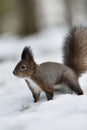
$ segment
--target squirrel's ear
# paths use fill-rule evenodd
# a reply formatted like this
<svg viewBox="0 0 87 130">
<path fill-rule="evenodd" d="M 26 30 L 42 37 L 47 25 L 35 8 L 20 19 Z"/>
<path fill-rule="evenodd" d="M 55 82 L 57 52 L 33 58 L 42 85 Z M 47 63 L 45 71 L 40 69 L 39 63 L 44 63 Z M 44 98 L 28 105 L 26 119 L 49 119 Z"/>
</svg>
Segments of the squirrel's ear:
<svg viewBox="0 0 87 130">
<path fill-rule="evenodd" d="M 33 56 L 32 51 L 30 47 L 25 46 L 22 53 L 21 58 L 22 59 L 29 61 L 33 60 Z"/>
</svg>

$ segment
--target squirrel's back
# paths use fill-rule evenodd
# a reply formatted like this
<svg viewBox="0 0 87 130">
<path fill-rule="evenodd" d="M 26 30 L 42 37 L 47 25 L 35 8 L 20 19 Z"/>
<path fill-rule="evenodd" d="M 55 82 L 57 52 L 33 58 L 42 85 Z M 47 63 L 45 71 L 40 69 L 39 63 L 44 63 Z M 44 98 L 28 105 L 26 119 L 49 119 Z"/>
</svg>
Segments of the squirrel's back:
<svg viewBox="0 0 87 130">
<path fill-rule="evenodd" d="M 64 44 L 64 49 L 63 47 L 64 55 L 63 53 L 64 60 L 64 64 L 72 68 L 75 72 L 78 77 L 84 72 L 86 71 L 87 67 L 87 28 L 83 27 L 74 27 L 70 32 L 66 38 Z"/>
</svg>

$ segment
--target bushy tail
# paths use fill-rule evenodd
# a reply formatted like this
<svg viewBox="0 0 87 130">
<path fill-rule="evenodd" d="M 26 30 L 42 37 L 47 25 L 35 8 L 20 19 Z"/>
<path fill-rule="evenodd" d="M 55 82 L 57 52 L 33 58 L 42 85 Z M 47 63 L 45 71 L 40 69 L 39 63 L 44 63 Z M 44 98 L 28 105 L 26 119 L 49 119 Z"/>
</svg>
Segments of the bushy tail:
<svg viewBox="0 0 87 130">
<path fill-rule="evenodd" d="M 63 52 L 64 50 L 63 58 L 64 56 L 64 64 L 72 68 L 75 72 L 78 77 L 84 72 L 86 71 L 87 67 L 87 28 L 81 27 L 74 27 L 68 35 L 65 40 L 64 45 Z"/>
</svg>

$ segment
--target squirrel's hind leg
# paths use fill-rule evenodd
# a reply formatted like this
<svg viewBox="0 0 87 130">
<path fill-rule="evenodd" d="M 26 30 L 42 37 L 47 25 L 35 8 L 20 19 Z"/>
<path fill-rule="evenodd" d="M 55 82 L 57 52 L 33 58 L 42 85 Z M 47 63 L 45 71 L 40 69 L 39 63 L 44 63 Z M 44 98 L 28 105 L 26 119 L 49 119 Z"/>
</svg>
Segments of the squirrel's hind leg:
<svg viewBox="0 0 87 130">
<path fill-rule="evenodd" d="M 78 79 L 71 77 L 73 78 L 70 77 L 66 78 L 68 77 L 64 77 L 64 80 L 66 81 L 64 81 L 70 88 L 72 90 L 79 95 L 83 95 L 83 92 L 79 84 Z"/>
</svg>

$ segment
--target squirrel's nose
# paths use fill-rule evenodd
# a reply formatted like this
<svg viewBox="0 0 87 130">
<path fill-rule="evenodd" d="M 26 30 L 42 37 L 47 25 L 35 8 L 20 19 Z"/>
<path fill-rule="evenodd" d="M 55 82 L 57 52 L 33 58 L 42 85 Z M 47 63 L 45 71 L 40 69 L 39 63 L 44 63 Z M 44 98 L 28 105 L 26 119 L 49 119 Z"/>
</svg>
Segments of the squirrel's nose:
<svg viewBox="0 0 87 130">
<path fill-rule="evenodd" d="M 14 69 L 13 74 L 16 75 L 16 71 Z"/>
</svg>

